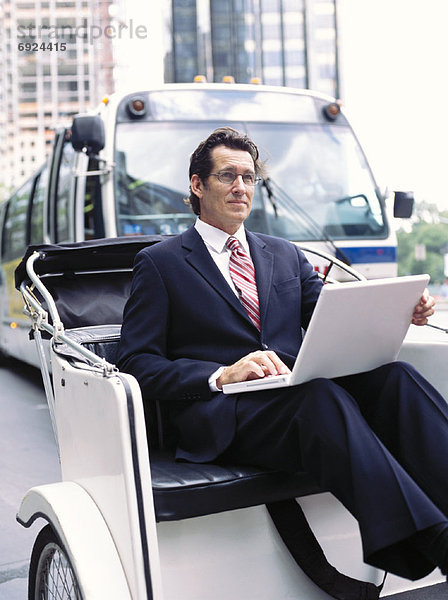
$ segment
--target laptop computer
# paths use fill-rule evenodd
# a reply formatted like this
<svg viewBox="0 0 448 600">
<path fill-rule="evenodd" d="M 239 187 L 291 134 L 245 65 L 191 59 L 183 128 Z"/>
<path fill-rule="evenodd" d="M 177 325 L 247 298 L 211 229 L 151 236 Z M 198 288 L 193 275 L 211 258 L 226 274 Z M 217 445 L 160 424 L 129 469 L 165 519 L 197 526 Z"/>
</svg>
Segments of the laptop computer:
<svg viewBox="0 0 448 600">
<path fill-rule="evenodd" d="M 318 377 L 332 378 L 367 371 L 396 359 L 411 322 L 413 311 L 430 279 L 428 274 L 336 284 L 328 284 L 323 287 L 291 373 L 286 375 L 279 375 L 223 385 L 223 393 L 237 393 L 297 385 Z"/>
</svg>

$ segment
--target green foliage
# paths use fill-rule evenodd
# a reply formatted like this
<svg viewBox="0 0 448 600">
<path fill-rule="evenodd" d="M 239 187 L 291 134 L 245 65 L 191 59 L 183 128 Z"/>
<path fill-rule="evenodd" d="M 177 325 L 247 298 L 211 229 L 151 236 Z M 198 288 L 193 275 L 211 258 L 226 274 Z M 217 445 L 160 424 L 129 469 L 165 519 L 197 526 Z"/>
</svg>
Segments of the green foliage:
<svg viewBox="0 0 448 600">
<path fill-rule="evenodd" d="M 398 242 L 398 275 L 404 275 L 426 273 L 431 274 L 431 283 L 443 283 L 445 278 L 444 273 L 444 260 L 443 255 L 448 252 L 448 224 L 442 223 L 429 223 L 422 220 L 414 224 L 411 232 L 409 233 L 402 231 L 397 232 Z M 415 254 L 415 247 L 418 245 L 424 245 L 426 249 L 426 256 L 425 260 L 417 260 Z"/>
<path fill-rule="evenodd" d="M 8 199 L 11 194 L 12 194 L 13 188 L 11 187 L 6 186 L 3 182 L 0 182 L 0 205 L 4 200 Z"/>
</svg>

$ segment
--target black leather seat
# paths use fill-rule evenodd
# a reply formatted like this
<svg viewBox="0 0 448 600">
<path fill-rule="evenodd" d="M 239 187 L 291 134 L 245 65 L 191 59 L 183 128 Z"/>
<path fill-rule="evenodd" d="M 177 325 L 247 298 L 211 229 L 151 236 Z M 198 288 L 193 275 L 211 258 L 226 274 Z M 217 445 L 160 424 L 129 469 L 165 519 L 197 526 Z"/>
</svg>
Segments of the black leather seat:
<svg viewBox="0 0 448 600">
<path fill-rule="evenodd" d="M 285 473 L 246 466 L 208 463 L 202 464 L 175 461 L 173 450 L 160 446 L 160 430 L 156 436 L 152 430 L 150 451 L 152 482 L 156 516 L 157 521 L 172 521 L 258 505 L 310 494 L 320 491 L 316 483 L 305 473 L 290 475 Z M 72 339 L 111 363 L 115 364 L 121 325 L 103 325 L 74 329 L 66 332 Z M 68 357 L 79 359 L 79 355 L 66 344 L 58 344 L 57 351 Z M 160 428 L 160 408 L 154 421 Z"/>
<path fill-rule="evenodd" d="M 263 504 L 310 494 L 319 491 L 315 483 L 304 473 L 293 475 L 261 469 L 257 467 L 217 464 L 200 464 L 175 461 L 172 454 L 161 451 L 151 452 L 151 468 L 156 517 L 158 521 L 170 521 Z"/>
</svg>

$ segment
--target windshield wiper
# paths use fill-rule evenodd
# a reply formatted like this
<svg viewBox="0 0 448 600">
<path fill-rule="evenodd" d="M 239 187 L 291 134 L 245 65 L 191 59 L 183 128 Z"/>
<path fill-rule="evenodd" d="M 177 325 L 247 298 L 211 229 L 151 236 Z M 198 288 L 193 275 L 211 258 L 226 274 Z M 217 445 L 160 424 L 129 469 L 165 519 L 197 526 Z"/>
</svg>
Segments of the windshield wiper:
<svg viewBox="0 0 448 600">
<path fill-rule="evenodd" d="M 365 201 L 365 205 L 368 206 L 368 200 L 365 194 L 361 193 L 355 195 L 343 197 L 338 199 L 334 201 L 336 205 L 337 204 L 341 204 L 345 202 L 350 202 L 355 199 L 357 198 L 361 198 Z"/>
<path fill-rule="evenodd" d="M 330 235 L 296 202 L 291 197 L 288 193 L 284 190 L 274 181 L 269 177 L 263 179 L 262 184 L 265 188 L 267 192 L 268 198 L 274 210 L 275 217 L 278 218 L 278 209 L 276 199 L 280 200 L 287 210 L 298 213 L 318 238 L 327 242 L 335 252 L 335 256 L 344 262 L 350 267 L 352 263 L 344 252 L 338 248 Z M 346 200 L 345 197 L 342 201 Z"/>
</svg>

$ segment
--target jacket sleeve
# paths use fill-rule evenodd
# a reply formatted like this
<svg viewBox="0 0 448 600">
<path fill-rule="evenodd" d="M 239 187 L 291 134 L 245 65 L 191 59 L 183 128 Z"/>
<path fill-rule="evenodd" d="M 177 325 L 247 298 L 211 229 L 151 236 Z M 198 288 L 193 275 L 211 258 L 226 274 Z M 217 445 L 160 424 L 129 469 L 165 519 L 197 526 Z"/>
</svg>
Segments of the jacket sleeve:
<svg viewBox="0 0 448 600">
<path fill-rule="evenodd" d="M 168 355 L 167 343 L 170 317 L 170 311 L 174 308 L 170 304 L 170 297 L 157 267 L 147 252 L 141 251 L 136 258 L 131 293 L 125 307 L 118 358 L 118 365 L 120 369 L 135 376 L 141 386 L 143 395 L 147 399 L 155 398 L 174 401 L 209 400 L 212 394 L 208 384 L 208 377 L 222 365 L 215 362 L 184 358 L 171 360 Z"/>
<path fill-rule="evenodd" d="M 310 320 L 323 285 L 322 281 L 315 270 L 302 251 L 296 246 L 296 249 L 299 256 L 300 266 L 302 295 L 301 302 L 301 321 L 303 329 L 307 329 Z"/>
</svg>

